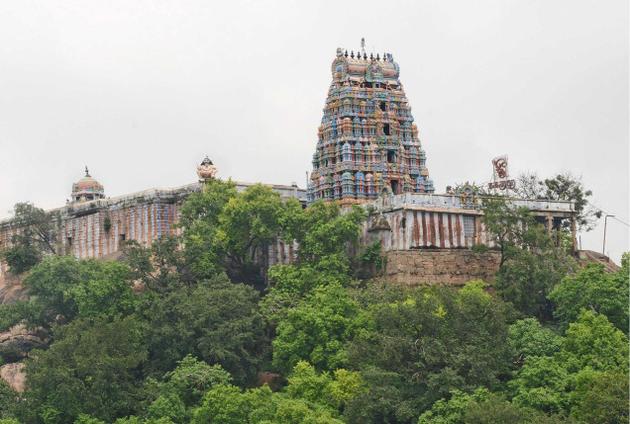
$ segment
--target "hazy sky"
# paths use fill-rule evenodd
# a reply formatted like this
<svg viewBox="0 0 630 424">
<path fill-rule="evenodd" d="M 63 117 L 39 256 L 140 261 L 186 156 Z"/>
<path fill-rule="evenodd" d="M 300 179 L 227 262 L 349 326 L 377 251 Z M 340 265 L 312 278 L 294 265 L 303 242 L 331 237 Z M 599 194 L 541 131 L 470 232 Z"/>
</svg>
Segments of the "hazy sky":
<svg viewBox="0 0 630 424">
<path fill-rule="evenodd" d="M 245 181 L 304 185 L 331 76 L 329 68 L 337 47 L 357 49 L 363 36 L 369 50 L 391 52 L 401 68 L 401 78 L 427 154 L 427 165 L 440 193 L 447 185 L 467 180 L 486 181 L 491 177 L 491 157 L 508 153 L 512 174 L 531 170 L 545 177 L 564 170 L 583 176 L 584 183 L 594 191 L 593 203 L 629 223 L 628 142 L 628 1 L 612 0 L 361 1 L 85 1 L 0 0 L 0 217 L 7 217 L 14 202 L 31 201 L 44 208 L 62 206 L 86 164 L 111 196 L 157 187 L 171 187 L 196 181 L 195 167 L 207 152 L 223 176 Z M 616 260 L 628 246 L 628 228 L 615 220 L 609 221 L 608 250 Z M 601 252 L 602 226 L 582 236 L 583 247 Z"/>
</svg>

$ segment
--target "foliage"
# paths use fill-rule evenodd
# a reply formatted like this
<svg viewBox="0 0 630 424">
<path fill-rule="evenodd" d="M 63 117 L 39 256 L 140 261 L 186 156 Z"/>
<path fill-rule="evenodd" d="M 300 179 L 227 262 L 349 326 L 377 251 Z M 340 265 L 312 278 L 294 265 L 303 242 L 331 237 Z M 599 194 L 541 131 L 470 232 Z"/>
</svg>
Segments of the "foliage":
<svg viewBox="0 0 630 424">
<path fill-rule="evenodd" d="M 520 367 L 527 358 L 545 356 L 552 356 L 561 349 L 562 338 L 550 330 L 545 328 L 534 318 L 526 318 L 515 322 L 509 327 L 508 334 L 508 345 L 510 349 L 514 363 Z"/>
<path fill-rule="evenodd" d="M 525 234 L 526 228 L 531 227 L 535 222 L 526 208 L 514 208 L 503 197 L 485 197 L 483 200 L 484 224 L 488 235 L 492 238 L 494 243 L 498 248 L 501 254 L 500 264 L 501 266 L 514 255 L 525 245 Z"/>
<path fill-rule="evenodd" d="M 191 194 L 183 204 L 179 223 L 183 230 L 183 242 L 185 246 L 186 260 L 196 278 L 209 278 L 223 271 L 220 259 L 220 253 L 217 249 L 215 239 L 218 228 L 220 214 L 228 201 L 237 195 L 235 184 L 230 181 L 224 182 L 216 178 L 205 183 L 201 192 Z"/>
<path fill-rule="evenodd" d="M 527 358 L 523 366 L 509 383 L 514 395 L 513 401 L 520 405 L 547 412 L 567 414 L 571 411 L 580 411 L 580 393 L 573 393 L 576 387 L 585 386 L 585 382 L 592 380 L 594 372 L 609 372 L 627 374 L 628 341 L 625 335 L 608 322 L 605 316 L 589 311 L 583 311 L 576 322 L 570 324 L 562 341 L 561 349 L 552 356 L 535 356 Z"/>
<path fill-rule="evenodd" d="M 198 360 L 190 355 L 188 355 L 179 361 L 176 369 L 166 374 L 166 380 L 169 387 L 173 389 L 186 405 L 191 406 L 199 402 L 206 391 L 215 385 L 231 383 L 232 379 L 229 373 L 223 369 L 220 365 L 210 365 L 204 362 Z"/>
<path fill-rule="evenodd" d="M 576 220 L 579 229 L 583 231 L 588 231 L 593 228 L 595 219 L 600 218 L 602 212 L 589 205 L 588 198 L 592 196 L 592 191 L 585 188 L 581 180 L 568 173 L 555 175 L 557 176 L 544 180 L 544 192 L 542 198 L 550 200 L 572 201 L 577 215 Z"/>
<path fill-rule="evenodd" d="M 207 392 L 200 407 L 195 412 L 191 424 L 202 423 L 240 424 L 249 423 L 324 424 L 341 424 L 341 421 L 333 417 L 333 413 L 324 407 L 301 400 L 287 397 L 282 394 L 274 393 L 266 386 L 259 388 L 242 391 L 235 386 L 219 385 Z"/>
<path fill-rule="evenodd" d="M 21 230 L 12 237 L 10 246 L 0 252 L 0 257 L 7 262 L 11 272 L 15 274 L 20 274 L 30 269 L 40 261 L 45 254 L 56 254 L 55 245 L 56 241 L 53 218 L 51 214 L 29 203 L 17 203 L 14 207 L 14 215 L 11 222 Z"/>
<path fill-rule="evenodd" d="M 580 178 L 577 178 L 569 173 L 558 174 L 552 177 L 542 180 L 534 173 L 527 173 L 517 176 L 517 182 L 516 195 L 523 198 L 534 199 L 569 201 L 574 202 L 574 209 L 576 212 L 576 223 L 580 231 L 590 231 L 593 227 L 594 221 L 601 217 L 602 212 L 590 205 L 588 200 L 592 195 L 592 191 L 585 188 Z"/>
<path fill-rule="evenodd" d="M 554 316 L 565 325 L 577 319 L 582 309 L 588 309 L 603 314 L 618 328 L 627 333 L 629 324 L 628 309 L 629 288 L 630 284 L 629 269 L 628 265 L 630 258 L 629 254 L 624 254 L 622 261 L 622 267 L 617 273 L 607 273 L 602 264 L 590 264 L 576 273 L 565 277 L 560 282 L 549 295 L 549 299 L 553 301 L 555 305 Z"/>
<path fill-rule="evenodd" d="M 491 388 L 499 386 L 501 381 L 507 377 L 509 365 L 509 352 L 506 344 L 508 311 L 505 305 L 485 292 L 481 282 L 475 282 L 458 291 L 444 288 L 416 289 L 408 292 L 406 297 L 395 302 L 372 305 L 374 327 L 372 331 L 359 333 L 352 342 L 350 350 L 350 363 L 360 367 L 370 392 L 352 401 L 346 414 L 352 422 L 380 422 L 385 421 L 408 422 L 417 417 L 417 412 L 426 409 L 435 401 L 447 395 L 453 389 L 472 390 L 481 385 Z"/>
<path fill-rule="evenodd" d="M 194 278 L 183 253 L 179 247 L 179 238 L 172 236 L 165 236 L 153 242 L 150 248 L 141 247 L 136 241 L 127 241 L 123 249 L 122 261 L 130 267 L 132 280 L 142 282 L 144 286 L 154 291 L 163 292 L 176 289 L 182 285 L 190 286 L 194 284 Z"/>
<path fill-rule="evenodd" d="M 496 287 L 501 296 L 512 304 L 526 316 L 535 316 L 543 320 L 552 320 L 552 305 L 547 296 L 556 284 L 574 267 L 574 262 L 563 248 L 557 246 L 541 225 L 537 224 L 526 210 L 513 208 L 501 198 L 489 198 L 484 200 L 484 221 L 487 231 L 493 238 L 501 253 L 500 267 L 496 277 Z"/>
<path fill-rule="evenodd" d="M 561 352 L 557 355 L 571 371 L 589 367 L 595 370 L 628 369 L 628 339 L 623 333 L 612 325 L 604 315 L 584 310 L 579 316 L 576 322 L 570 324 L 566 332 Z"/>
<path fill-rule="evenodd" d="M 543 198 L 544 189 L 543 188 L 544 183 L 540 179 L 536 173 L 530 172 L 520 173 L 516 178 L 516 187 L 514 190 L 515 197 L 526 199 L 539 199 Z"/>
<path fill-rule="evenodd" d="M 212 280 L 199 283 L 196 287 L 188 288 L 184 287 L 160 296 L 152 292 L 145 293 L 141 298 L 137 314 L 140 320 L 146 323 L 146 341 L 149 354 L 147 367 L 150 373 L 160 375 L 174 367 L 177 362 L 189 353 L 209 363 L 218 363 L 231 373 L 238 382 L 244 382 L 253 378 L 257 371 L 258 366 L 264 358 L 268 347 L 264 329 L 264 322 L 257 307 L 258 295 L 256 291 L 246 285 L 229 283 L 225 276 L 218 276 Z"/>
<path fill-rule="evenodd" d="M 301 360 L 305 360 L 311 363 L 320 370 L 333 370 L 343 366 L 348 362 L 344 344 L 353 338 L 361 329 L 366 327 L 367 323 L 357 304 L 339 284 L 316 287 L 312 294 L 297 306 L 288 310 L 286 317 L 279 322 L 277 329 L 277 335 L 273 343 L 273 363 L 275 367 L 285 372 L 291 369 Z"/>
<path fill-rule="evenodd" d="M 319 403 L 328 407 L 332 410 L 342 411 L 345 407 L 347 403 L 359 395 L 366 392 L 366 388 L 362 378 L 358 372 L 349 371 L 345 369 L 336 369 L 334 373 L 324 372 L 318 374 L 314 367 L 307 362 L 301 361 L 296 364 L 291 375 L 288 380 L 287 395 L 295 399 L 302 399 L 314 403 Z"/>
<path fill-rule="evenodd" d="M 218 245 L 225 258 L 225 267 L 232 280 L 238 282 L 264 281 L 263 271 L 257 258 L 266 258 L 268 247 L 280 234 L 280 218 L 283 213 L 283 204 L 279 195 L 269 187 L 258 184 L 247 188 L 243 193 L 230 199 L 223 209 L 219 217 L 219 224 L 214 243 Z"/>
<path fill-rule="evenodd" d="M 418 424 L 457 424 L 463 422 L 463 417 L 466 411 L 473 402 L 486 400 L 489 397 L 490 393 L 486 388 L 478 388 L 471 394 L 466 393 L 456 389 L 450 393 L 450 399 L 441 399 L 435 402 L 432 407 L 421 415 L 418 420 Z"/>
<path fill-rule="evenodd" d="M 559 415 L 547 415 L 542 412 L 520 406 L 513 403 L 496 394 L 490 394 L 486 400 L 471 402 L 463 416 L 463 423 L 470 424 L 492 424 L 499 423 L 522 424 L 554 424 L 569 423 L 570 421 Z"/>
<path fill-rule="evenodd" d="M 358 275 L 361 278 L 367 278 L 378 275 L 380 273 L 385 269 L 386 263 L 386 258 L 382 251 L 381 241 L 377 241 L 369 245 L 363 249 L 359 257 L 361 267 L 360 267 Z"/>
<path fill-rule="evenodd" d="M 283 222 L 283 226 L 287 238 L 295 241 L 299 244 L 298 256 L 300 263 L 311 265 L 316 270 L 339 275 L 349 275 L 350 261 L 347 252 L 348 246 L 356 242 L 358 238 L 361 224 L 365 218 L 365 212 L 360 207 L 355 207 L 342 213 L 339 206 L 335 203 L 316 202 L 305 209 L 299 208 L 293 203 L 288 206 Z"/>
<path fill-rule="evenodd" d="M 133 411 L 139 389 L 138 378 L 138 369 L 146 357 L 146 353 L 139 324 L 130 317 L 109 322 L 101 318 L 93 319 L 78 319 L 67 325 L 55 328 L 55 340 L 48 350 L 38 351 L 26 365 L 28 387 L 27 396 L 29 421 L 52 423 L 71 422 L 82 413 L 88 413 L 94 417 L 110 422 L 117 417 L 124 416 Z"/>
<path fill-rule="evenodd" d="M 605 372 L 593 372 L 578 381 L 577 386 L 573 395 L 573 400 L 576 406 L 571 411 L 572 415 L 581 422 L 592 423 L 613 423 L 617 424 L 628 423 L 629 415 L 628 392 L 629 394 L 628 374 L 620 371 L 607 371 Z"/>
<path fill-rule="evenodd" d="M 120 316 L 131 312 L 135 306 L 136 299 L 132 291 L 129 279 L 129 269 L 121 263 L 90 260 L 80 260 L 67 256 L 49 256 L 32 270 L 24 282 L 31 295 L 30 305 L 24 306 L 25 316 L 33 324 L 48 326 L 51 322 L 58 321 L 61 317 L 68 322 L 77 316 L 88 317 L 103 315 L 110 317 Z"/>
<path fill-rule="evenodd" d="M 12 419 L 16 410 L 16 405 L 18 402 L 18 393 L 13 390 L 5 381 L 0 379 L 0 424 L 2 424 L 3 420 L 7 420 Z"/>
<path fill-rule="evenodd" d="M 98 419 L 86 414 L 80 414 L 74 422 L 74 424 L 105 424 L 105 422 L 99 419 Z"/>
</svg>

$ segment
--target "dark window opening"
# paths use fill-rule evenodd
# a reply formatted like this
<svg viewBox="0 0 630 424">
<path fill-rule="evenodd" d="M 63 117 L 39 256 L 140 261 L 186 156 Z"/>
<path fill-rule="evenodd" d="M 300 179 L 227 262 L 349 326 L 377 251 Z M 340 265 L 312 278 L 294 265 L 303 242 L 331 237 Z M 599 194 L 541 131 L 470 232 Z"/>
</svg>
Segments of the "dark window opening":
<svg viewBox="0 0 630 424">
<path fill-rule="evenodd" d="M 390 183 L 393 194 L 398 194 L 398 186 L 399 184 L 397 180 L 392 180 Z"/>
<path fill-rule="evenodd" d="M 379 105 L 381 110 L 381 111 L 385 111 L 386 109 L 386 103 L 383 101 L 381 101 Z"/>
<path fill-rule="evenodd" d="M 72 237 L 67 237 L 67 243 L 68 247 L 71 247 L 72 245 Z"/>
<path fill-rule="evenodd" d="M 125 241 L 126 239 L 126 234 L 122 233 L 121 235 L 120 233 L 120 241 Z"/>
<path fill-rule="evenodd" d="M 384 124 L 383 130 L 385 135 L 389 136 L 390 134 L 390 124 Z"/>
<path fill-rule="evenodd" d="M 387 162 L 390 163 L 394 163 L 396 160 L 396 154 L 394 150 L 388 150 L 387 153 Z"/>
</svg>

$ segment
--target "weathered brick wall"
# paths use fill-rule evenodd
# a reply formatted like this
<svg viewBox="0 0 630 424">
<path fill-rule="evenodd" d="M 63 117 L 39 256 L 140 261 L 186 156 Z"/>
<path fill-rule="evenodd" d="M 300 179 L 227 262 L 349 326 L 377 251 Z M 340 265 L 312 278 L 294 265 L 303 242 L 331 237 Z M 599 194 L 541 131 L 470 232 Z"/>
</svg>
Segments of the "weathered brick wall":
<svg viewBox="0 0 630 424">
<path fill-rule="evenodd" d="M 499 267 L 500 256 L 498 252 L 490 251 L 483 253 L 478 253 L 465 249 L 417 249 L 419 250 L 396 251 L 386 252 L 387 263 L 385 273 L 385 281 L 410 286 L 439 284 L 444 285 L 462 285 L 471 280 L 476 279 L 487 281 L 494 281 L 494 276 Z"/>
</svg>

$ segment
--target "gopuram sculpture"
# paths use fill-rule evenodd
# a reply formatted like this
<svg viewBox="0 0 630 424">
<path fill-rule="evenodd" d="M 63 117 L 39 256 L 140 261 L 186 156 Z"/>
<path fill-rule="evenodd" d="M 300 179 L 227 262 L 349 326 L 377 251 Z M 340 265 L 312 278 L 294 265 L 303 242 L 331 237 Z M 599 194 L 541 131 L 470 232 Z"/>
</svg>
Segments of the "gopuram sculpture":
<svg viewBox="0 0 630 424">
<path fill-rule="evenodd" d="M 413 193 L 433 193 L 434 187 L 426 166 L 426 155 L 421 146 L 417 128 L 399 77 L 399 67 L 390 53 L 369 55 L 363 50 L 357 53 L 338 50 L 331 66 L 332 78 L 318 135 L 317 147 L 312 161 L 313 167 L 308 188 L 309 201 L 323 200 L 335 200 L 343 204 L 361 203 L 375 199 L 383 192 L 392 194 Z"/>
</svg>

